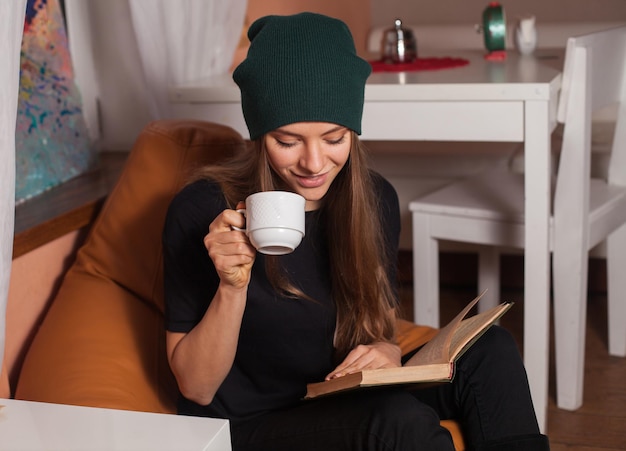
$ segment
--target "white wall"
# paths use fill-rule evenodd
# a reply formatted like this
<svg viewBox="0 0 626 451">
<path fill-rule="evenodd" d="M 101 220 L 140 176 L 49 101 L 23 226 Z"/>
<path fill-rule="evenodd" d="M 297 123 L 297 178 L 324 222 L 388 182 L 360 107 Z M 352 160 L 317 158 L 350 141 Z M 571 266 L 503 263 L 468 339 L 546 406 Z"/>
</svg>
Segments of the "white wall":
<svg viewBox="0 0 626 451">
<path fill-rule="evenodd" d="M 402 0 L 370 0 L 372 23 L 372 27 L 391 26 L 396 17 L 400 17 L 405 23 L 424 24 L 466 24 L 470 26 L 482 22 L 482 13 L 490 0 L 414 0 L 410 1 Z M 515 17 L 527 13 L 534 14 L 539 22 L 605 22 L 626 20 L 626 1 L 622 0 L 500 0 L 499 3 L 503 6 L 508 21 L 514 21 Z"/>
</svg>

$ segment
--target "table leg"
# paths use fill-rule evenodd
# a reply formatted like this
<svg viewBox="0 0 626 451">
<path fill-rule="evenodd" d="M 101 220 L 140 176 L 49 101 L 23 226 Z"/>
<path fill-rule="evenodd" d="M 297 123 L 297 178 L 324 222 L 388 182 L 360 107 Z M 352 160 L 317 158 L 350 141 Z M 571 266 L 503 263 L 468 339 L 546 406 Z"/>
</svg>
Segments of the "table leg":
<svg viewBox="0 0 626 451">
<path fill-rule="evenodd" d="M 529 379 L 530 387 L 540 429 L 545 433 L 548 398 L 550 279 L 549 223 L 551 211 L 551 169 L 549 107 L 548 101 L 525 101 L 525 218 L 524 303 L 524 359 Z"/>
</svg>

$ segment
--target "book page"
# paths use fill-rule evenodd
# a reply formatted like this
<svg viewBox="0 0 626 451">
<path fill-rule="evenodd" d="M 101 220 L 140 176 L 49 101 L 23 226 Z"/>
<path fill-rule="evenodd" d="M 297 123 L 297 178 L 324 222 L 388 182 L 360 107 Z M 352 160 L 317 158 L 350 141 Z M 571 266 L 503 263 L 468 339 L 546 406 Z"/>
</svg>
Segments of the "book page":
<svg viewBox="0 0 626 451">
<path fill-rule="evenodd" d="M 450 345 L 450 361 L 455 360 L 467 349 L 494 323 L 507 311 L 512 307 L 513 302 L 505 302 L 489 310 L 465 319 L 460 323 L 455 334 L 453 336 Z"/>
<path fill-rule="evenodd" d="M 404 366 L 411 366 L 438 363 L 448 363 L 452 360 L 449 351 L 453 336 L 459 325 L 464 318 L 485 293 L 483 292 L 469 303 L 459 314 L 435 335 L 435 337 L 425 345 L 412 357 L 406 362 Z"/>
<path fill-rule="evenodd" d="M 452 363 L 429 365 L 365 370 L 326 381 L 307 384 L 307 392 L 304 399 L 310 399 L 318 396 L 345 391 L 362 387 L 368 387 L 384 385 L 407 384 L 429 384 L 449 381 L 452 379 L 454 368 Z"/>
<path fill-rule="evenodd" d="M 417 367 L 405 367 L 391 368 L 368 370 L 364 370 L 361 385 L 365 386 L 389 384 L 428 382 L 443 381 L 449 380 L 452 376 L 452 368 L 450 364 L 435 364 L 431 365 L 425 365 Z"/>
</svg>

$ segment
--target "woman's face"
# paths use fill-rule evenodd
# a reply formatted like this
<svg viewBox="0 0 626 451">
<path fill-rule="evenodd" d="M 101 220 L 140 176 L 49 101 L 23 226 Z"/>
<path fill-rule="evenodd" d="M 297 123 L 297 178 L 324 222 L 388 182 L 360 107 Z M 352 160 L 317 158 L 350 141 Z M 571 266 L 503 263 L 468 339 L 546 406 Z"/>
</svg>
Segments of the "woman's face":
<svg viewBox="0 0 626 451">
<path fill-rule="evenodd" d="M 265 145 L 269 161 L 272 168 L 291 189 L 306 198 L 306 211 L 318 209 L 321 200 L 328 191 L 332 183 L 346 163 L 350 154 L 352 133 L 346 127 L 324 122 L 300 122 L 281 127 L 265 135 Z"/>
</svg>

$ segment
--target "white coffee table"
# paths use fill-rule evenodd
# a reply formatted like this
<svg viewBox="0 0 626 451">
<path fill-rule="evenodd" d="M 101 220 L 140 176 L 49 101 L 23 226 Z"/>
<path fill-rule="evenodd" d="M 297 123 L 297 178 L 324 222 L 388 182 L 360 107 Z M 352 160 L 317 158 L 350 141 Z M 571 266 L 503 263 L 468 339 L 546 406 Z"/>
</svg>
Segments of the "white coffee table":
<svg viewBox="0 0 626 451">
<path fill-rule="evenodd" d="M 0 399 L 0 430 L 0 450 L 51 450 L 76 451 L 101 450 L 105 451 L 122 450 L 192 450 L 225 451 L 231 450 L 229 424 L 227 420 L 140 412 L 35 402 L 7 399 Z"/>
</svg>

